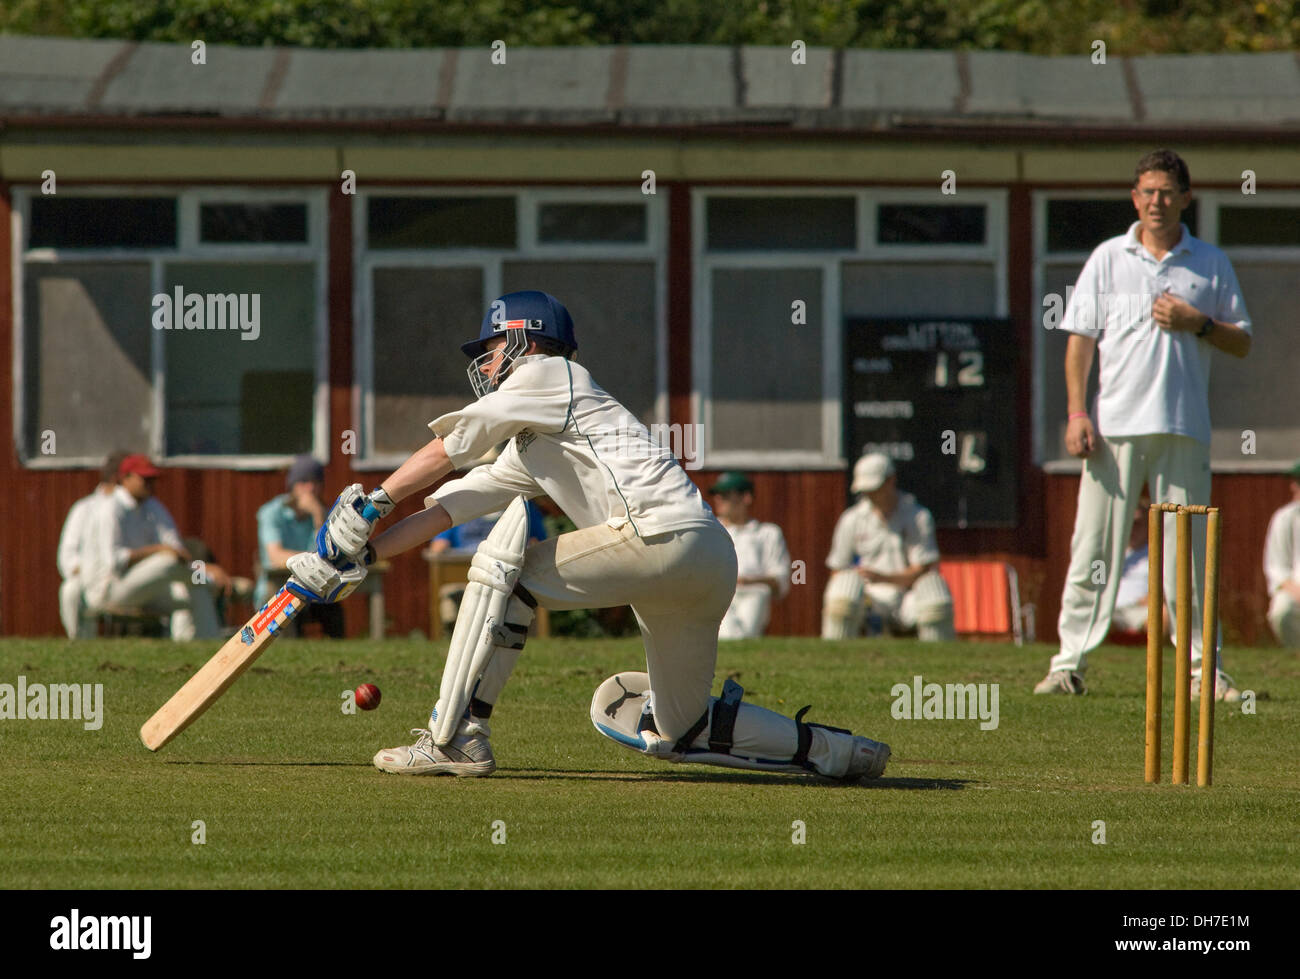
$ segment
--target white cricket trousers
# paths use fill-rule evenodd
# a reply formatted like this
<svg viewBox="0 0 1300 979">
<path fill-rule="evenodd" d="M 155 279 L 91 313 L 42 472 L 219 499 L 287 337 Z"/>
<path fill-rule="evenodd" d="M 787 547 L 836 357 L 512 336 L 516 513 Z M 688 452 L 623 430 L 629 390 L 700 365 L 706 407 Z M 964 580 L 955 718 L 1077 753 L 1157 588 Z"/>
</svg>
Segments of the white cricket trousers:
<svg viewBox="0 0 1300 979">
<path fill-rule="evenodd" d="M 1084 460 L 1068 573 L 1063 592 L 1058 627 L 1061 651 L 1051 659 L 1050 670 L 1084 670 L 1088 652 L 1102 643 L 1109 632 L 1121 577 L 1124 553 L 1142 484 L 1149 484 L 1152 502 L 1209 506 L 1211 483 L 1208 446 L 1190 437 L 1164 434 L 1123 438 L 1100 438 L 1096 450 Z M 1192 516 L 1192 673 L 1199 674 L 1202 655 L 1202 618 L 1206 528 L 1206 517 Z M 1176 635 L 1176 535 L 1175 514 L 1165 514 L 1163 581 L 1172 634 Z"/>
<path fill-rule="evenodd" d="M 176 640 L 207 639 L 220 637 L 221 629 L 212 592 L 208 586 L 193 584 L 189 566 L 169 553 L 164 552 L 151 555 L 135 563 L 120 577 L 113 578 L 107 587 L 103 600 L 91 607 L 97 612 L 103 605 L 137 607 L 161 614 L 170 614 L 170 636 Z"/>
<path fill-rule="evenodd" d="M 734 543 L 721 525 L 688 529 L 641 538 L 628 523 L 617 529 L 603 523 L 535 544 L 527 550 L 519 581 L 542 606 L 553 611 L 631 605 L 641 629 L 658 733 L 669 742 L 683 737 L 701 718 L 710 706 L 720 624 L 731 602 L 738 575 Z M 743 701 L 734 726 L 733 752 L 751 757 L 790 758 L 798 748 L 798 727 L 791 718 Z M 853 749 L 853 738 L 815 727 L 808 759 L 823 774 L 838 776 L 846 771 Z M 495 705 L 519 653 L 498 649 L 477 687 L 476 698 Z M 698 735 L 694 745 L 708 744 L 708 727 Z"/>
<path fill-rule="evenodd" d="M 770 620 L 771 600 L 771 588 L 764 583 L 737 584 L 735 595 L 721 623 L 718 638 L 722 640 L 736 640 L 763 636 Z"/>
<path fill-rule="evenodd" d="M 1281 645 L 1288 648 L 1300 648 L 1300 603 L 1284 590 L 1279 589 L 1271 599 L 1267 617 L 1275 636 Z"/>
</svg>

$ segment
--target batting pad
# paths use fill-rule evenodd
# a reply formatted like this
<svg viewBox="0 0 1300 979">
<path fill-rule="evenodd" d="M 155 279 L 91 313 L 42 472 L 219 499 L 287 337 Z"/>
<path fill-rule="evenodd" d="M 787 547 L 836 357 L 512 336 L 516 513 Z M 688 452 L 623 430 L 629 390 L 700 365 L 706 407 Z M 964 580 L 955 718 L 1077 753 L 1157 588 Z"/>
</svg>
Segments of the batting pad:
<svg viewBox="0 0 1300 979">
<path fill-rule="evenodd" d="M 794 721 L 779 714 L 746 704 L 741 704 L 736 727 L 748 729 L 747 741 L 771 749 L 776 758 L 756 757 L 691 748 L 684 752 L 676 751 L 674 743 L 664 739 L 652 730 L 643 728 L 643 715 L 652 713 L 653 699 L 648 674 L 643 672 L 624 672 L 608 678 L 595 690 L 590 711 L 591 720 L 598 732 L 623 746 L 639 753 L 665 761 L 782 773 L 808 774 L 808 769 L 791 761 L 793 746 L 797 744 Z M 708 744 L 708 730 L 696 738 L 694 744 Z M 710 697 L 710 710 L 717 699 Z"/>
<path fill-rule="evenodd" d="M 456 621 L 441 682 L 434 738 L 436 745 L 445 746 L 450 742 L 472 697 L 479 678 L 487 667 L 497 646 L 509 644 L 509 638 L 498 634 L 522 567 L 528 534 L 527 512 L 523 497 L 516 497 L 472 557 L 467 584 Z"/>
</svg>

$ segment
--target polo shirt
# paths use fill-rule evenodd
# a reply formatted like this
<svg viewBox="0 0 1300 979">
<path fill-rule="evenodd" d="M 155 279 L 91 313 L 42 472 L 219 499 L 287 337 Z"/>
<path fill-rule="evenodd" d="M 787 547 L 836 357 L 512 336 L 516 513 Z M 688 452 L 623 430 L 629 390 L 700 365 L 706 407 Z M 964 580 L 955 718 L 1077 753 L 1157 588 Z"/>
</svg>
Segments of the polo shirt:
<svg viewBox="0 0 1300 979">
<path fill-rule="evenodd" d="M 1208 399 L 1212 346 L 1192 333 L 1161 330 L 1152 317 L 1152 302 L 1166 290 L 1189 303 L 1204 315 L 1251 330 L 1250 320 L 1232 264 L 1222 250 L 1193 237 L 1183 224 L 1181 240 L 1159 261 L 1138 240 L 1139 221 L 1125 234 L 1098 245 L 1085 264 L 1064 313 L 1060 329 L 1097 339 L 1100 379 L 1095 418 L 1101 435 L 1108 438 L 1163 434 L 1185 435 L 1209 445 L 1211 432 Z"/>
</svg>

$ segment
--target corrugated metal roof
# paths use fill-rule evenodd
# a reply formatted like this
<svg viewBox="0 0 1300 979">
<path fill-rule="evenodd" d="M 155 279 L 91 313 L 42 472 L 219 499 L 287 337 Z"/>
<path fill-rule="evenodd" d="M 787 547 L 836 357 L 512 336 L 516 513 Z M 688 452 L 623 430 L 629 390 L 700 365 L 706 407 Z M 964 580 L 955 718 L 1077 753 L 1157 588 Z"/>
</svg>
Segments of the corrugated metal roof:
<svg viewBox="0 0 1300 979">
<path fill-rule="evenodd" d="M 814 130 L 895 129 L 941 124 L 1046 128 L 1087 126 L 1142 130 L 1157 127 L 1237 130 L 1300 129 L 1300 53 L 1112 58 L 1100 66 L 1088 56 L 1048 57 L 996 52 L 925 52 L 807 49 L 805 64 L 793 64 L 790 48 L 683 46 L 508 48 L 500 65 L 489 48 L 341 51 L 208 45 L 205 65 L 192 64 L 190 45 L 40 38 L 0 35 L 0 119 L 42 118 L 67 122 L 201 116 L 234 121 L 433 122 L 470 125 L 511 123 L 534 127 L 604 124 L 632 127 L 778 126 Z"/>
</svg>

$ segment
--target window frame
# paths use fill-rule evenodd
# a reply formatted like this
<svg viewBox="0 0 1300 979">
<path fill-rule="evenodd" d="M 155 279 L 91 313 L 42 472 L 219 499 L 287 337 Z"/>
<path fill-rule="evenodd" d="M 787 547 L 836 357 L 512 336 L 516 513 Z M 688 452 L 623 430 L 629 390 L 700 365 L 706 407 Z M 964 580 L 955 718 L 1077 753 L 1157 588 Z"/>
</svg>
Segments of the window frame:
<svg viewBox="0 0 1300 979">
<path fill-rule="evenodd" d="M 825 185 L 816 187 L 764 186 L 740 187 L 700 183 L 691 187 L 692 245 L 692 417 L 702 423 L 701 466 L 707 469 L 789 470 L 838 470 L 848 465 L 843 454 L 843 266 L 847 263 L 931 263 L 937 261 L 984 262 L 992 268 L 995 285 L 994 315 L 1001 320 L 1009 317 L 1007 219 L 1009 188 L 982 186 L 947 195 L 935 188 Z M 718 449 L 713 446 L 711 359 L 713 336 L 712 311 L 712 271 L 719 268 L 821 269 L 822 273 L 822 445 L 817 449 L 760 451 Z M 724 251 L 710 252 L 707 248 L 707 199 L 715 197 L 851 197 L 855 198 L 856 244 L 853 249 Z M 881 244 L 876 242 L 878 204 L 933 206 L 983 205 L 986 210 L 985 241 L 981 244 Z"/>
<path fill-rule="evenodd" d="M 314 188 L 247 186 L 178 186 L 174 188 L 134 184 L 73 186 L 63 192 L 65 197 L 143 197 L 174 198 L 177 203 L 177 239 L 175 248 L 27 248 L 32 200 L 43 196 L 36 181 L 13 186 L 11 223 L 14 343 L 12 351 L 14 440 L 16 453 L 23 468 L 45 470 L 99 467 L 103 457 L 27 455 L 24 437 L 26 426 L 26 379 L 23 368 L 28 331 L 24 317 L 25 271 L 29 264 L 99 263 L 128 262 L 149 264 L 152 295 L 163 292 L 164 266 L 168 263 L 222 263 L 292 261 L 313 264 L 315 272 L 313 340 L 315 344 L 312 420 L 312 455 L 323 463 L 328 457 L 329 357 L 327 219 L 326 190 Z M 301 203 L 307 206 L 307 243 L 198 244 L 198 202 L 258 202 Z M 291 462 L 294 455 L 194 454 L 166 455 L 166 391 L 164 334 L 151 328 L 150 345 L 151 412 L 155 428 L 146 451 L 163 466 L 178 468 L 251 470 L 282 468 Z"/>
<path fill-rule="evenodd" d="M 1081 266 L 1093 251 L 1047 252 L 1047 205 L 1050 200 L 1059 199 L 1112 201 L 1129 190 L 1129 184 L 1121 187 L 1092 186 L 1076 188 L 1036 188 L 1031 193 L 1033 265 L 1032 284 L 1034 298 L 1031 391 L 1033 464 L 1050 474 L 1078 474 L 1082 472 L 1083 460 L 1072 458 L 1047 458 L 1046 372 L 1055 368 L 1046 362 L 1045 344 L 1040 341 L 1047 265 L 1076 262 Z M 1222 246 L 1218 244 L 1219 208 L 1224 205 L 1252 207 L 1300 206 L 1300 190 L 1268 191 L 1250 195 L 1217 186 L 1203 190 L 1193 187 L 1194 198 L 1198 201 L 1198 239 L 1221 248 L 1236 268 L 1238 262 L 1258 261 L 1295 263 L 1300 274 L 1300 246 Z M 1210 457 L 1211 471 L 1225 473 L 1282 473 L 1294 463 L 1294 459 L 1217 459 Z"/>
<path fill-rule="evenodd" d="M 656 311 L 654 418 L 643 419 L 648 425 L 668 420 L 667 251 L 667 193 L 643 194 L 639 188 L 595 187 L 579 184 L 541 188 L 522 185 L 389 185 L 358 190 L 353 201 L 353 429 L 358 435 L 359 453 L 350 460 L 356 471 L 390 471 L 406 460 L 407 454 L 375 451 L 374 318 L 373 273 L 376 268 L 406 268 L 479 267 L 483 275 L 482 308 L 502 294 L 503 264 L 513 261 L 653 261 Z M 516 242 L 514 248 L 424 248 L 372 249 L 368 247 L 368 202 L 371 197 L 485 197 L 490 196 L 514 197 L 516 204 Z M 645 243 L 539 243 L 537 208 L 542 204 L 643 203 L 647 211 Z M 473 397 L 467 380 L 464 393 L 467 405 Z M 448 351 L 449 356 L 461 357 L 457 349 Z"/>
</svg>

